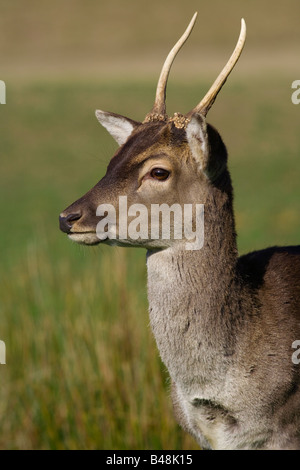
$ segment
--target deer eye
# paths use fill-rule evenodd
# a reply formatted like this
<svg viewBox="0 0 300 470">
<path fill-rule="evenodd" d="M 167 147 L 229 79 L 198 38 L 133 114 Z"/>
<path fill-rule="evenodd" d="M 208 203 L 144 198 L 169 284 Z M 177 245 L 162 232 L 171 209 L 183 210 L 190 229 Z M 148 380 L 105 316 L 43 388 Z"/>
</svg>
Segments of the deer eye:
<svg viewBox="0 0 300 470">
<path fill-rule="evenodd" d="M 153 168 L 150 174 L 151 177 L 156 179 L 162 181 L 166 180 L 169 176 L 170 174 L 170 172 L 164 169 L 160 168 Z"/>
</svg>

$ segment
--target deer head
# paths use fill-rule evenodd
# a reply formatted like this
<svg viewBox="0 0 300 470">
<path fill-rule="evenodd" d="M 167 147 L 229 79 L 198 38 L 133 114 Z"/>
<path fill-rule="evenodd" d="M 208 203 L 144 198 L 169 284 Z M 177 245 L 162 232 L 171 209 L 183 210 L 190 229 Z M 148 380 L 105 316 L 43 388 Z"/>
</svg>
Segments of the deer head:
<svg viewBox="0 0 300 470">
<path fill-rule="evenodd" d="M 174 58 L 191 33 L 196 20 L 196 12 L 183 35 L 170 52 L 163 66 L 158 82 L 154 106 L 142 123 L 117 114 L 96 110 L 96 117 L 118 143 L 120 147 L 109 163 L 106 174 L 91 190 L 67 208 L 60 216 L 60 228 L 74 241 L 88 245 L 93 245 L 102 242 L 110 244 L 143 246 L 149 249 L 157 248 L 163 249 L 180 240 L 179 231 L 182 221 L 170 218 L 172 236 L 156 236 L 159 230 L 159 218 L 153 219 L 151 209 L 163 203 L 174 209 L 196 203 L 205 204 L 212 195 L 214 190 L 230 193 L 231 187 L 227 169 L 227 152 L 221 138 L 216 130 L 206 122 L 206 116 L 231 71 L 239 58 L 245 42 L 246 28 L 243 19 L 239 39 L 231 57 L 207 93 L 197 106 L 185 115 L 176 112 L 171 118 L 166 115 L 166 90 L 168 77 Z M 144 229 L 139 226 L 139 232 L 144 231 L 140 237 L 130 235 L 130 223 L 134 223 L 136 228 L 143 222 L 132 217 L 143 214 Z M 191 232 L 197 226 L 197 211 L 192 208 Z M 186 233 L 181 239 L 187 239 Z"/>
</svg>

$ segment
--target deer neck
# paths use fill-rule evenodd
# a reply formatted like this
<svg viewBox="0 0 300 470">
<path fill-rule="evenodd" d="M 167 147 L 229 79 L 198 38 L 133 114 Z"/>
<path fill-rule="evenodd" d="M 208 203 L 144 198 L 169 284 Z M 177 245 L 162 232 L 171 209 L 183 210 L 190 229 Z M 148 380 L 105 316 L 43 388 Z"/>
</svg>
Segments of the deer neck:
<svg viewBox="0 0 300 470">
<path fill-rule="evenodd" d="M 216 378 L 225 373 L 223 362 L 218 358 L 232 355 L 234 349 L 232 332 L 234 312 L 238 310 L 234 304 L 239 304 L 231 292 L 237 292 L 236 279 L 237 248 L 231 197 L 218 207 L 216 200 L 213 196 L 210 202 L 205 205 L 204 225 L 205 229 L 204 244 L 202 249 L 193 251 L 186 250 L 182 244 L 157 252 L 148 252 L 147 259 L 149 312 L 151 326 L 163 361 L 167 367 L 172 379 L 177 383 L 181 381 L 205 382 L 213 369 Z"/>
</svg>

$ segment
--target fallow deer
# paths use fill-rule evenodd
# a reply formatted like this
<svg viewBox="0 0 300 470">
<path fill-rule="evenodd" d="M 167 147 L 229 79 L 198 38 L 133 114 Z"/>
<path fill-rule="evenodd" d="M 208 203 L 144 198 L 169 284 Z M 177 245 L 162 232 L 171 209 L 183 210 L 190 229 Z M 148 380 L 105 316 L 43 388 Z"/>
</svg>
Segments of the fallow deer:
<svg viewBox="0 0 300 470">
<path fill-rule="evenodd" d="M 141 246 L 147 248 L 148 293 L 150 322 L 162 360 L 168 369 L 172 383 L 172 398 L 176 417 L 184 429 L 193 435 L 202 449 L 300 449 L 300 366 L 292 362 L 292 343 L 300 337 L 300 246 L 272 247 L 239 257 L 237 248 L 231 180 L 227 165 L 227 150 L 217 130 L 206 122 L 206 116 L 216 97 L 241 54 L 246 36 L 245 23 L 243 19 L 240 35 L 233 54 L 206 95 L 193 110 L 184 115 L 177 113 L 171 117 L 167 117 L 165 104 L 167 80 L 173 60 L 192 30 L 196 18 L 195 14 L 186 31 L 168 55 L 158 82 L 154 106 L 142 123 L 110 112 L 96 111 L 96 116 L 120 146 L 108 166 L 106 174 L 92 189 L 60 214 L 60 228 L 73 241 L 87 245 L 102 243 L 124 246 Z M 128 205 L 140 204 L 151 210 L 151 205 L 164 203 L 169 205 L 204 204 L 204 235 L 203 246 L 196 250 L 187 249 L 185 237 L 155 238 L 119 237 L 121 215 L 118 205 L 119 196 L 126 196 Z M 105 217 L 96 210 L 102 202 L 115 209 L 117 216 L 99 235 L 98 224 Z"/>
</svg>

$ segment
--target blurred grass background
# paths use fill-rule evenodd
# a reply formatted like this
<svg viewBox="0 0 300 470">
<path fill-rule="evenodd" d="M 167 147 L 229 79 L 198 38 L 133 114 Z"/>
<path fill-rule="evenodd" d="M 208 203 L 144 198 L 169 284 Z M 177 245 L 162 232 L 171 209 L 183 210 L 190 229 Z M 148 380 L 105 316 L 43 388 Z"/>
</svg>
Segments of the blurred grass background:
<svg viewBox="0 0 300 470">
<path fill-rule="evenodd" d="M 123 114 L 141 121 L 153 103 L 157 78 L 164 58 L 196 10 L 200 13 L 193 34 L 174 64 L 168 85 L 168 111 L 186 112 L 200 100 L 231 53 L 238 35 L 241 16 L 246 19 L 248 30 L 247 43 L 241 59 L 210 113 L 209 121 L 217 127 L 227 144 L 234 187 L 239 249 L 241 253 L 277 244 L 299 244 L 300 108 L 291 103 L 291 83 L 300 77 L 299 63 L 300 37 L 299 21 L 300 5 L 298 0 L 263 2 L 256 0 L 250 2 L 213 0 L 209 2 L 191 0 L 183 4 L 177 0 L 128 1 L 64 0 L 41 1 L 0 0 L 0 78 L 7 83 L 7 104 L 0 107 L 0 211 L 1 215 L 0 316 L 0 339 L 6 342 L 7 364 L 0 366 L 0 449 L 192 449 L 198 446 L 177 426 L 173 417 L 167 372 L 161 362 L 148 324 L 145 251 L 105 247 L 85 248 L 72 244 L 58 231 L 58 214 L 100 179 L 116 146 L 94 118 L 94 110 L 98 108 Z"/>
</svg>

